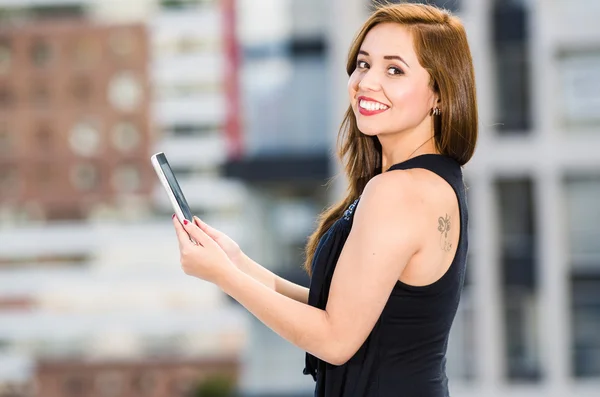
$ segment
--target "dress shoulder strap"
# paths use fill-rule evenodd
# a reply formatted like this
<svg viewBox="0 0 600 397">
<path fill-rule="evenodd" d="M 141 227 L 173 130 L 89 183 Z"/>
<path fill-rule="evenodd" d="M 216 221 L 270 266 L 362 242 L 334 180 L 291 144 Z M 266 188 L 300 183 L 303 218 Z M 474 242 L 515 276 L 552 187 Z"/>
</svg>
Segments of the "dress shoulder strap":
<svg viewBox="0 0 600 397">
<path fill-rule="evenodd" d="M 456 190 L 462 190 L 463 184 L 463 179 L 462 170 L 458 162 L 447 156 L 436 154 L 425 154 L 411 158 L 403 162 L 392 165 L 386 172 L 397 170 L 402 170 L 418 168 L 426 169 L 438 175 L 448 182 Z"/>
</svg>

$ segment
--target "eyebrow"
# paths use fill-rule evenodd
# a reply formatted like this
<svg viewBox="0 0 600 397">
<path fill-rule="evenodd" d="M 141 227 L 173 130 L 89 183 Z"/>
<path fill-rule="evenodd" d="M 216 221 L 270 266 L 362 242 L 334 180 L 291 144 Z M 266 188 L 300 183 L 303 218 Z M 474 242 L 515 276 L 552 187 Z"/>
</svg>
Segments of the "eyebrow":
<svg viewBox="0 0 600 397">
<path fill-rule="evenodd" d="M 406 61 L 401 57 L 397 55 L 387 55 L 383 57 L 386 60 L 397 60 L 403 63 L 408 67 L 410 68 L 410 67 Z M 364 55 L 366 56 L 370 56 L 369 53 L 363 50 L 360 50 L 358 54 Z"/>
</svg>

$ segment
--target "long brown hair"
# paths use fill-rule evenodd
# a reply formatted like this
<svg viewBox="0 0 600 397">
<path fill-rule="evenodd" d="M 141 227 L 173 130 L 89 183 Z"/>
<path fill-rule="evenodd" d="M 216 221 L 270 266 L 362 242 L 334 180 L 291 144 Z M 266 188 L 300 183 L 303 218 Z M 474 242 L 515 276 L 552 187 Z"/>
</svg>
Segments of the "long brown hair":
<svg viewBox="0 0 600 397">
<path fill-rule="evenodd" d="M 473 64 L 465 30 L 460 20 L 447 11 L 429 5 L 404 3 L 379 5 L 364 24 L 353 41 L 347 58 L 347 72 L 349 76 L 355 71 L 358 52 L 368 32 L 375 26 L 381 23 L 398 23 L 408 28 L 413 36 L 413 43 L 419 62 L 429 73 L 431 87 L 441 100 L 441 115 L 433 116 L 434 136 L 436 147 L 439 152 L 454 159 L 461 165 L 467 164 L 473 154 L 478 136 L 478 115 Z M 349 105 L 338 134 L 337 146 L 338 156 L 344 165 L 349 184 L 346 197 L 323 212 L 318 219 L 318 227 L 309 239 L 306 247 L 304 269 L 311 275 L 311 265 L 319 240 L 355 199 L 359 197 L 369 180 L 381 171 L 381 146 L 376 136 L 364 136 L 358 128 L 352 108 Z"/>
</svg>

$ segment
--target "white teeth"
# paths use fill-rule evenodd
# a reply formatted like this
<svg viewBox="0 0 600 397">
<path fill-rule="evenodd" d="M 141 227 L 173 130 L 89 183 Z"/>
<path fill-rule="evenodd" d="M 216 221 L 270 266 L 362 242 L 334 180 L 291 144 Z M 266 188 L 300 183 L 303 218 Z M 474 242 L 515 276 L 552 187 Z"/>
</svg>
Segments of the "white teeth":
<svg viewBox="0 0 600 397">
<path fill-rule="evenodd" d="M 360 107 L 370 111 L 383 110 L 389 109 L 387 108 L 389 107 L 385 105 L 377 102 L 373 102 L 364 100 L 360 100 L 359 105 Z"/>
</svg>

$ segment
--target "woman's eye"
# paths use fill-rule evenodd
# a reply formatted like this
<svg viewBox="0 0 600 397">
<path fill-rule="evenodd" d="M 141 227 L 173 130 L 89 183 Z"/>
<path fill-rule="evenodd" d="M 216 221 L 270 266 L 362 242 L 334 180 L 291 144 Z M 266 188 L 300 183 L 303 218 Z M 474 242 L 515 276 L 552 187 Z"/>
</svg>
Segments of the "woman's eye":
<svg viewBox="0 0 600 397">
<path fill-rule="evenodd" d="M 391 75 L 401 75 L 405 73 L 400 69 L 396 67 L 389 67 L 388 69 L 388 73 Z"/>
<path fill-rule="evenodd" d="M 365 61 L 359 60 L 357 62 L 357 68 L 361 69 L 369 67 L 368 66 L 368 65 Z"/>
</svg>

